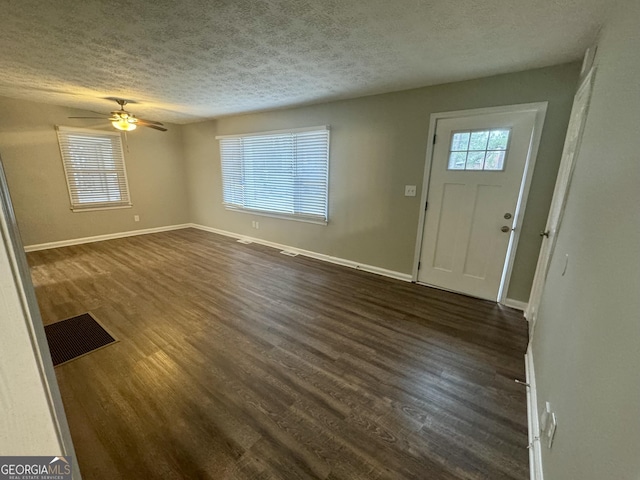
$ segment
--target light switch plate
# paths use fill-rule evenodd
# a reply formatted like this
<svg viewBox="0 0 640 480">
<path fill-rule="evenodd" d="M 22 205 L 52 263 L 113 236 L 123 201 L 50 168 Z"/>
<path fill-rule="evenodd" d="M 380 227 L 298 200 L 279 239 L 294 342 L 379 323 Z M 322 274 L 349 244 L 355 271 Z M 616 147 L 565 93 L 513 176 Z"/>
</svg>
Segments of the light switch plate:
<svg viewBox="0 0 640 480">
<path fill-rule="evenodd" d="M 416 185 L 405 185 L 405 196 L 412 196 L 410 197 L 416 196 L 416 193 L 417 189 Z"/>
</svg>

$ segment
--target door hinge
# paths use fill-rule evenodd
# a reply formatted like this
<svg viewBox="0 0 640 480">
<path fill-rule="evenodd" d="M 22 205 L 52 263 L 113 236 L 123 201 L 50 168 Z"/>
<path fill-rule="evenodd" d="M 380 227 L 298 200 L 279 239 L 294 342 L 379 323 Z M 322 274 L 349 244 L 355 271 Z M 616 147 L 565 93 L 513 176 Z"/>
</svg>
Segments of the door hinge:
<svg viewBox="0 0 640 480">
<path fill-rule="evenodd" d="M 436 144 L 437 136 L 438 135 L 434 134 L 433 138 L 433 142 L 434 146 Z"/>
<path fill-rule="evenodd" d="M 427 210 L 428 206 L 428 201 L 426 201 L 425 204 L 425 212 Z"/>
<path fill-rule="evenodd" d="M 418 265 L 418 270 L 420 270 L 421 266 L 421 262 L 419 262 Z"/>
</svg>

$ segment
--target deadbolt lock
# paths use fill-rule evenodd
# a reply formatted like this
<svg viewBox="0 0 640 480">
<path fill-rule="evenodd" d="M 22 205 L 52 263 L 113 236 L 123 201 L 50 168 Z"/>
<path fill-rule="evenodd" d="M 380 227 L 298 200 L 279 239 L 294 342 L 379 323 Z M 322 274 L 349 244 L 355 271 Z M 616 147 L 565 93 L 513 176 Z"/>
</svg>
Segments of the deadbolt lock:
<svg viewBox="0 0 640 480">
<path fill-rule="evenodd" d="M 501 231 L 506 233 L 507 232 L 511 229 L 507 226 L 502 226 L 501 229 Z"/>
<path fill-rule="evenodd" d="M 512 214 L 510 213 L 505 213 L 504 216 L 505 219 L 510 219 L 512 218 Z"/>
</svg>

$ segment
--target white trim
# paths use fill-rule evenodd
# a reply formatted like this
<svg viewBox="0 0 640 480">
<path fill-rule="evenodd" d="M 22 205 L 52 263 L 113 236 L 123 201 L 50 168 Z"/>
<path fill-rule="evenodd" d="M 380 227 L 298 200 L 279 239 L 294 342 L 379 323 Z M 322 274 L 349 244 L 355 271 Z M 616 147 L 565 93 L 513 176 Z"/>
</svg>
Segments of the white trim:
<svg viewBox="0 0 640 480">
<path fill-rule="evenodd" d="M 202 225 L 192 223 L 187 226 L 209 232 L 214 233 L 263 245 L 280 250 L 284 250 L 308 257 L 331 263 L 348 267 L 408 282 L 411 282 L 411 275 L 349 260 L 298 248 L 261 239 L 253 237 L 241 235 L 236 233 Z"/>
<path fill-rule="evenodd" d="M 220 135 L 215 137 L 216 140 L 231 138 L 247 137 L 251 136 L 274 135 L 278 134 L 295 133 L 303 132 L 307 131 L 330 130 L 330 127 L 327 125 L 320 125 L 322 126 L 303 127 L 270 131 L 256 132 L 246 133 L 242 134 Z"/>
<path fill-rule="evenodd" d="M 528 308 L 525 314 L 530 323 L 530 336 L 533 335 L 538 310 L 546 280 L 550 263 L 555 250 L 558 232 L 561 226 L 574 169 L 579 158 L 582 138 L 588 117 L 592 92 L 595 80 L 596 70 L 593 66 L 581 81 L 574 96 L 572 108 L 565 137 L 565 141 L 544 231 L 549 235 L 542 241 L 530 294 Z M 575 139 L 575 143 L 572 154 L 567 142 L 568 137 L 575 124 L 578 128 Z M 581 111 L 580 107 L 580 101 L 585 101 Z"/>
<path fill-rule="evenodd" d="M 432 159 L 435 145 L 434 141 L 437 122 L 439 115 L 447 115 L 434 113 L 430 117 L 430 121 L 427 139 L 428 140 L 422 184 L 422 190 L 421 201 L 419 205 L 420 210 L 419 217 L 412 272 L 412 281 L 418 282 L 418 265 L 419 267 L 423 239 L 424 235 L 424 226 L 426 215 L 428 194 L 430 182 L 430 175 Z"/>
<path fill-rule="evenodd" d="M 498 303 L 505 303 L 517 247 L 529 192 L 548 104 L 548 102 L 533 103 L 474 109 L 431 114 L 427 139 L 429 139 L 427 147 L 423 177 L 421 201 L 419 205 L 419 218 L 411 279 L 416 282 L 418 278 L 418 266 L 420 259 L 426 213 L 425 207 L 428 197 L 431 166 L 434 149 L 433 139 L 435 134 L 438 120 L 452 118 L 502 113 L 510 113 L 536 111 L 536 116 L 528 156 L 525 167 L 523 182 L 521 186 L 516 210 L 514 216 L 513 228 L 498 298 Z"/>
<path fill-rule="evenodd" d="M 316 224 L 325 226 L 328 224 L 328 220 L 320 218 L 316 219 L 308 216 L 293 214 L 288 215 L 257 210 L 235 206 L 231 204 L 223 204 L 225 209 L 234 212 L 268 217 L 286 220 L 291 220 L 300 222 Z"/>
<path fill-rule="evenodd" d="M 96 207 L 86 208 L 73 208 L 72 206 L 71 210 L 75 213 L 93 211 L 106 210 L 123 209 L 127 208 L 131 208 L 134 206 L 131 204 L 125 204 L 127 205 L 111 206 Z"/>
<path fill-rule="evenodd" d="M 530 480 L 543 480 L 543 472 L 540 437 L 539 422 L 537 406 L 537 395 L 534 362 L 530 344 L 525 355 L 525 365 L 527 388 L 527 406 L 529 450 Z"/>
<path fill-rule="evenodd" d="M 89 243 L 107 240 L 188 228 L 193 228 L 230 237 L 251 243 L 255 243 L 305 256 L 323 261 L 356 269 L 404 281 L 411 282 L 411 275 L 349 260 L 293 247 L 252 237 L 242 235 L 232 232 L 193 223 L 183 224 L 107 234 L 40 244 L 29 245 L 24 247 L 25 252 L 29 252 Z"/>
<path fill-rule="evenodd" d="M 69 246 L 97 242 L 107 240 L 127 237 L 161 232 L 182 229 L 191 227 L 191 224 L 180 224 L 178 225 L 174 225 L 129 231 L 79 238 L 39 244 L 29 245 L 24 247 L 25 252 L 29 252 Z"/>
<path fill-rule="evenodd" d="M 508 307 L 513 308 L 519 310 L 523 312 L 526 311 L 527 307 L 527 303 L 522 301 L 517 300 L 508 298 L 505 298 L 503 302 L 499 302 L 502 304 Z"/>
<path fill-rule="evenodd" d="M 81 476 L 60 393 L 47 343 L 41 316 L 32 282 L 26 257 L 22 249 L 22 242 L 9 192 L 3 165 L 0 157 L 0 237 L 4 242 L 4 247 L 13 279 L 13 285 L 6 283 L 7 292 L 14 289 L 18 296 L 25 328 L 30 340 L 34 355 L 35 365 L 40 377 L 62 454 L 71 456 L 74 473 L 72 478 L 80 480 Z M 11 388 L 7 400 L 3 399 L 3 405 L 19 399 Z M 4 303 L 9 308 L 12 302 L 6 303 L 8 296 Z M 5 286 L 3 277 L 2 291 Z M 14 312 L 17 321 L 18 312 Z"/>
<path fill-rule="evenodd" d="M 529 110 L 536 111 L 536 117 L 532 134 L 529 152 L 527 158 L 518 200 L 514 216 L 514 220 L 510 242 L 507 252 L 507 258 L 499 292 L 498 301 L 502 302 L 506 300 L 516 255 L 516 251 L 522 229 L 522 225 L 523 221 L 536 162 L 548 105 L 548 101 L 535 104 L 531 104 Z"/>
</svg>

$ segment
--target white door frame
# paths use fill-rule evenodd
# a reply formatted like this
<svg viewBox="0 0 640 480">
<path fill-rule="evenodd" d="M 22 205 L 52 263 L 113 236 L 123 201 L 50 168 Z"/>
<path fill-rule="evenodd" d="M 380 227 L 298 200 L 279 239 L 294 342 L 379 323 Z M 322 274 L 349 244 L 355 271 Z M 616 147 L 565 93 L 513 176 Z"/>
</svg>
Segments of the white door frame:
<svg viewBox="0 0 640 480">
<path fill-rule="evenodd" d="M 32 449 L 51 448 L 51 450 L 37 453 L 40 455 L 67 455 L 72 457 L 72 475 L 74 480 L 81 480 L 80 471 L 54 369 L 36 296 L 10 196 L 3 165 L 0 157 L 0 250 L 8 257 L 7 271 L 2 274 L 0 294 L 11 291 L 15 296 L 15 303 L 10 300 L 0 303 L 0 314 L 7 315 L 9 332 L 24 338 L 28 338 L 32 351 L 29 356 L 33 359 L 33 365 L 13 365 L 10 358 L 6 368 L 0 367 L 0 374 L 9 374 L 4 378 L 11 379 L 23 372 L 22 376 L 29 379 L 22 385 L 16 388 L 9 380 L 8 396 L 1 402 L 4 406 L 23 402 L 27 395 L 44 397 L 42 404 L 48 412 L 49 425 L 33 424 L 21 415 L 15 417 L 9 425 L 16 428 L 21 427 L 26 433 L 17 439 L 17 445 L 24 448 L 24 442 L 28 442 Z M 50 429 L 55 433 L 55 444 L 49 438 L 50 446 L 44 447 L 48 436 L 40 434 Z M 41 436 L 42 440 L 34 443 L 33 439 Z M 42 412 L 38 412 L 38 418 L 42 418 Z M 33 381 L 35 376 L 40 381 Z M 11 416 L 11 410 L 6 413 Z M 31 375 L 34 370 L 37 374 Z"/>
<path fill-rule="evenodd" d="M 512 233 L 510 237 L 506 260 L 501 281 L 498 298 L 498 303 L 505 304 L 517 247 L 529 192 L 548 104 L 548 102 L 533 103 L 493 107 L 437 113 L 431 114 L 425 163 L 422 191 L 412 274 L 412 281 L 417 283 L 418 275 L 418 266 L 420 259 L 426 213 L 426 203 L 428 198 L 431 168 L 434 149 L 434 140 L 438 120 L 443 119 L 503 113 L 535 112 L 536 116 L 522 181 L 514 214 L 514 220 Z"/>
<path fill-rule="evenodd" d="M 582 78 L 575 95 L 564 148 L 545 229 L 545 236 L 543 240 L 533 281 L 529 302 L 525 311 L 525 315 L 530 325 L 530 339 L 533 338 L 533 334 L 537 317 L 537 312 L 541 299 L 550 263 L 553 256 L 558 233 L 563 217 L 572 177 L 580 152 L 580 148 L 589 110 L 591 94 L 596 73 L 592 66 Z M 575 122 L 577 129 L 573 154 L 569 154 L 567 150 L 567 141 Z M 578 102 L 580 98 L 584 100 L 583 109 L 580 113 Z M 589 57 L 589 50 L 585 59 Z"/>
</svg>

